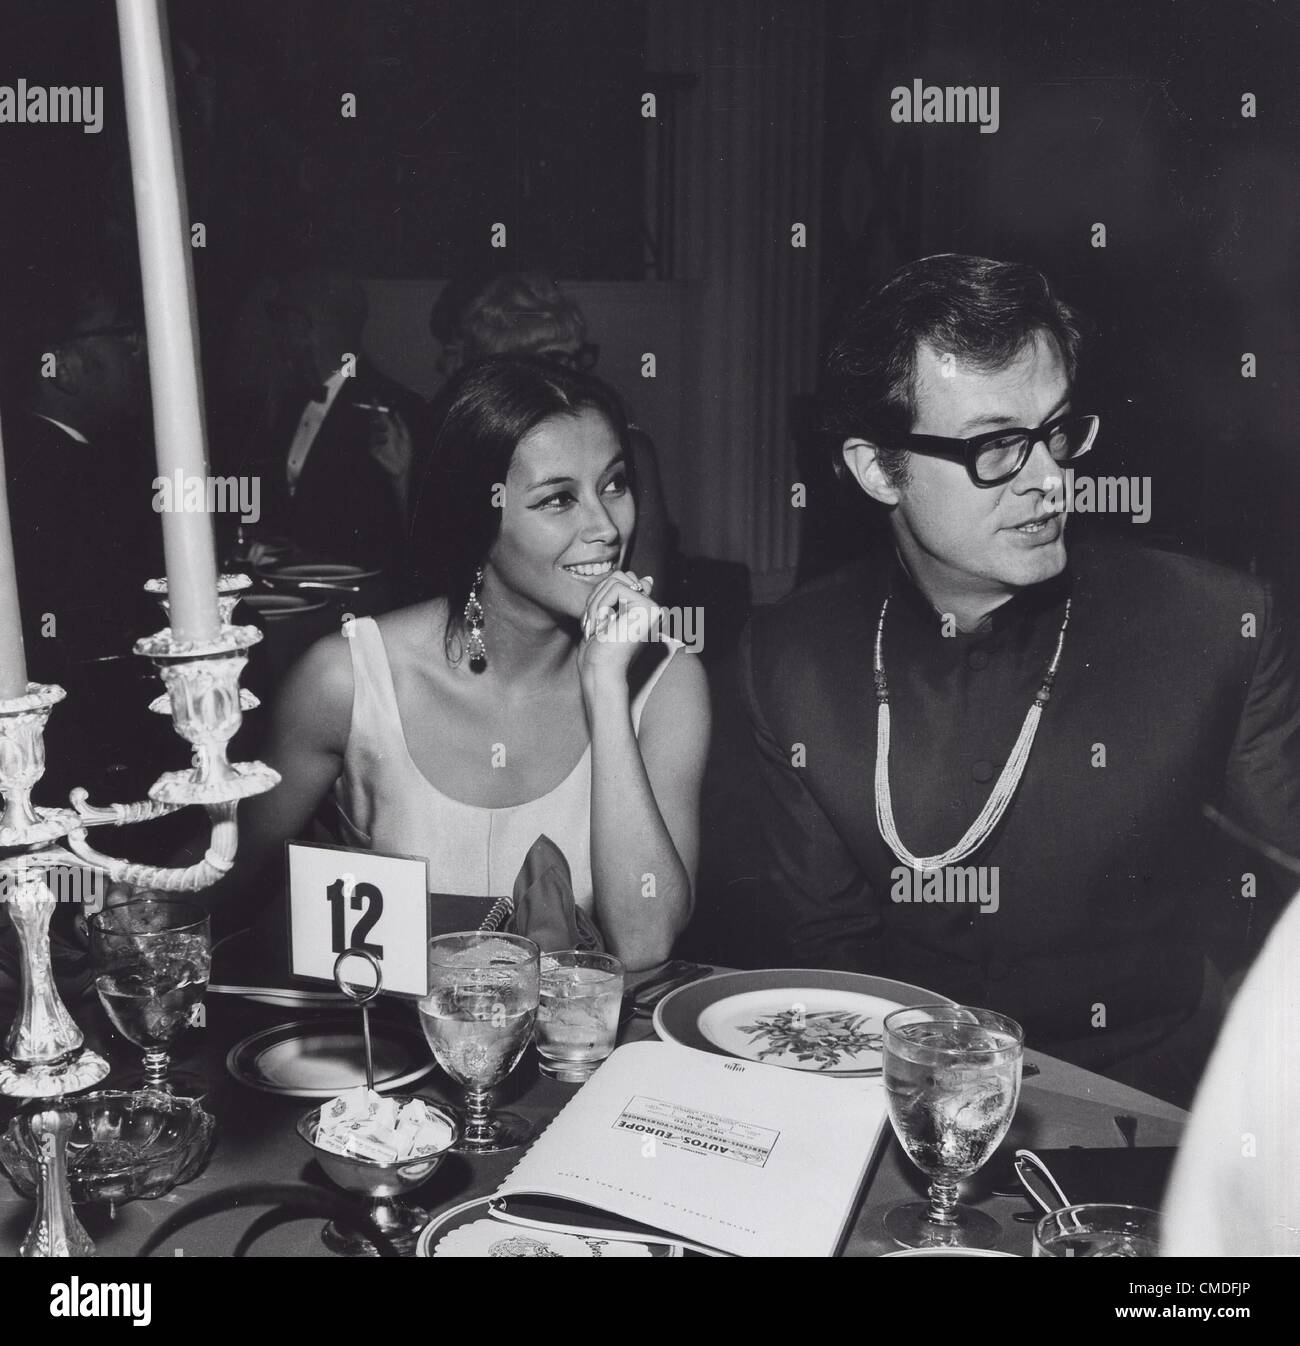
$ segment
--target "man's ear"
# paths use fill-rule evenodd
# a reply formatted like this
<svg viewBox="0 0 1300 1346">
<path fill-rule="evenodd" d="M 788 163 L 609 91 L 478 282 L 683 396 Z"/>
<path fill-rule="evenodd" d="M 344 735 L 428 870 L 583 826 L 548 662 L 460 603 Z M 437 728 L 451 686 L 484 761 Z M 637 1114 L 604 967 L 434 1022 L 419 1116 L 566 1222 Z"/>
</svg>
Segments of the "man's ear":
<svg viewBox="0 0 1300 1346">
<path fill-rule="evenodd" d="M 85 355 L 77 343 L 70 342 L 56 346 L 52 352 L 53 358 L 53 373 L 48 376 L 48 382 L 61 393 L 68 396 L 76 396 L 84 387 L 88 372 L 86 366 Z"/>
<path fill-rule="evenodd" d="M 842 451 L 843 460 L 849 473 L 867 495 L 883 504 L 890 506 L 897 505 L 901 497 L 901 492 L 890 480 L 880 464 L 878 446 L 859 438 L 851 438 L 844 441 Z"/>
</svg>

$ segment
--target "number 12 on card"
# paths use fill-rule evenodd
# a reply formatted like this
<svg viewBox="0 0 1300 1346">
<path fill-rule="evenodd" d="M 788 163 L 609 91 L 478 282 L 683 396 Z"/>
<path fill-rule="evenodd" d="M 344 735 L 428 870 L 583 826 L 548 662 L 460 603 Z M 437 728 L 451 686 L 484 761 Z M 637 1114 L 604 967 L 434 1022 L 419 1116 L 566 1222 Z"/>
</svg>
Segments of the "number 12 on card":
<svg viewBox="0 0 1300 1346">
<path fill-rule="evenodd" d="M 427 995 L 427 951 L 429 935 L 427 862 L 424 858 L 388 855 L 342 847 L 290 842 L 286 846 L 290 924 L 290 971 L 296 976 L 333 982 L 333 966 L 338 954 L 349 948 L 365 950 L 380 962 L 385 991 L 414 996 Z"/>
<path fill-rule="evenodd" d="M 332 951 L 337 955 L 350 948 L 360 949 L 370 953 L 381 962 L 384 956 L 383 945 L 366 942 L 366 937 L 383 914 L 383 896 L 381 890 L 372 883 L 356 883 L 355 876 L 349 873 L 333 881 L 326 889 L 326 895 L 331 907 L 331 919 Z M 345 936 L 345 909 L 349 904 L 354 911 L 365 907 L 365 914 L 354 924 L 350 938 Z"/>
</svg>

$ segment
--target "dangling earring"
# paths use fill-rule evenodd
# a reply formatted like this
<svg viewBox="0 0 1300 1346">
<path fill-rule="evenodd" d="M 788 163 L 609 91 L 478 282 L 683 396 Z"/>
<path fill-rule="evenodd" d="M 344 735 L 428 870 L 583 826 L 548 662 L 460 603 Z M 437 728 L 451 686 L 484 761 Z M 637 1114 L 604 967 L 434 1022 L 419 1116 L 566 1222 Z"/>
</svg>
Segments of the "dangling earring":
<svg viewBox="0 0 1300 1346">
<path fill-rule="evenodd" d="M 486 667 L 486 651 L 482 636 L 484 620 L 484 611 L 480 599 L 480 592 L 484 577 L 484 569 L 480 566 L 476 571 L 475 578 L 464 609 L 464 619 L 469 630 L 468 645 L 469 666 L 474 673 L 482 673 Z"/>
</svg>

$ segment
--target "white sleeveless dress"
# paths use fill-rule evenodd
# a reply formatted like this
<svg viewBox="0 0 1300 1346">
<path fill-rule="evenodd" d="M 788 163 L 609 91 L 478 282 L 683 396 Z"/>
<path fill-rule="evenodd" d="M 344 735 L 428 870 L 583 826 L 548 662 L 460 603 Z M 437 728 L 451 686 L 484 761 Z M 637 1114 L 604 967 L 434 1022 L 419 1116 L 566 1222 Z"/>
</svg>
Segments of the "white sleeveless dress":
<svg viewBox="0 0 1300 1346">
<path fill-rule="evenodd" d="M 570 865 L 575 903 L 590 913 L 593 902 L 591 859 L 591 743 L 568 776 L 544 796 L 516 805 L 494 808 L 463 803 L 436 789 L 411 759 L 401 722 L 390 666 L 379 627 L 372 618 L 355 620 L 350 645 L 354 684 L 351 726 L 341 775 L 333 794 L 345 842 L 382 852 L 428 857 L 430 892 L 494 898 L 509 895 L 528 850 L 542 833 L 560 847 Z M 630 715 L 638 733 L 644 705 L 680 645 L 666 640 L 669 649 L 633 700 Z"/>
</svg>

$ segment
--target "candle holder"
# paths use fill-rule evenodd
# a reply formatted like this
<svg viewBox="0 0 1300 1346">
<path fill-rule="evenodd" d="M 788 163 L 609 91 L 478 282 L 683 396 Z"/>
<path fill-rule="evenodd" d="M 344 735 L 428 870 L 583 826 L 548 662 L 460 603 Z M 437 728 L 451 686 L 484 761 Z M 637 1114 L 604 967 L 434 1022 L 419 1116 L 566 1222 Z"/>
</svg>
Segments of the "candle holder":
<svg viewBox="0 0 1300 1346">
<path fill-rule="evenodd" d="M 89 1087 L 108 1074 L 107 1061 L 84 1047 L 84 1037 L 63 1004 L 54 981 L 48 934 L 49 924 L 55 908 L 55 897 L 46 880 L 50 870 L 76 861 L 70 853 L 53 843 L 80 826 L 73 810 L 32 806 L 30 793 L 45 771 L 44 728 L 51 709 L 66 696 L 62 687 L 29 683 L 26 695 L 0 701 L 0 787 L 6 800 L 0 823 L 0 885 L 19 945 L 22 972 L 19 1011 L 6 1039 L 6 1057 L 0 1061 L 0 1096 L 49 1097 Z"/>
<path fill-rule="evenodd" d="M 58 686 L 29 683 L 26 695 L 0 701 L 0 790 L 5 798 L 0 824 L 0 882 L 22 954 L 19 1012 L 7 1036 L 0 1066 L 0 1095 L 52 1100 L 31 1116 L 34 1144 L 54 1162 L 67 1138 L 58 1097 L 98 1084 L 110 1070 L 106 1059 L 90 1049 L 59 994 L 53 975 L 48 934 L 56 900 L 47 880 L 51 870 L 67 866 L 91 870 L 113 882 L 164 892 L 196 892 L 229 872 L 237 849 L 237 801 L 272 789 L 280 776 L 261 762 L 229 762 L 227 746 L 240 727 L 243 709 L 258 703 L 238 687 L 247 649 L 262 638 L 256 627 L 231 624 L 243 577 L 223 577 L 222 626 L 213 640 L 181 642 L 168 627 L 135 643 L 135 653 L 153 660 L 167 690 L 150 708 L 171 712 L 174 729 L 192 747 L 191 769 L 163 773 L 140 802 L 91 805 L 84 787 L 71 791 L 72 809 L 33 806 L 30 795 L 45 771 L 44 728 L 52 708 L 66 695 Z M 201 805 L 210 817 L 210 844 L 202 860 L 185 868 L 138 864 L 92 847 L 86 830 L 158 819 L 189 805 Z M 68 1236 L 66 1176 L 58 1161 L 43 1166 L 36 1216 L 21 1251 L 29 1256 L 88 1251 L 88 1240 Z M 146 587 L 155 594 L 165 594 L 166 582 L 154 580 Z"/>
<path fill-rule="evenodd" d="M 67 1167 L 67 1147 L 75 1122 L 73 1111 L 56 1103 L 34 1109 L 27 1121 L 36 1142 L 38 1183 L 37 1196 L 39 1216 L 33 1222 L 19 1248 L 21 1257 L 81 1257 L 95 1254 L 94 1244 L 73 1210 L 69 1189 Z"/>
<path fill-rule="evenodd" d="M 241 573 L 221 574 L 218 579 L 218 609 L 223 627 L 231 626 L 234 609 L 243 596 L 243 592 L 252 586 L 251 577 Z M 145 582 L 144 590 L 157 598 L 165 616 L 170 616 L 170 604 L 167 597 L 168 583 L 167 578 L 155 578 Z M 169 692 L 165 692 L 150 703 L 149 708 L 152 712 L 169 715 L 173 712 Z M 259 708 L 260 702 L 256 695 L 247 689 L 241 688 L 239 692 L 241 711 Z"/>
</svg>

